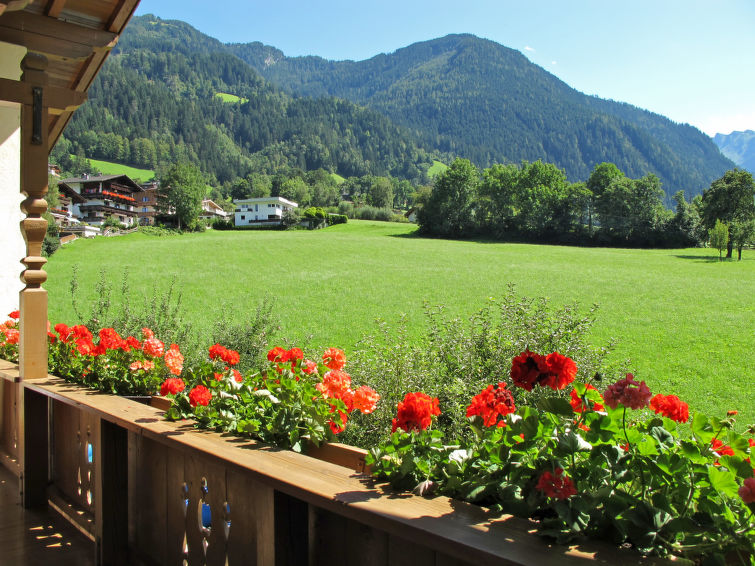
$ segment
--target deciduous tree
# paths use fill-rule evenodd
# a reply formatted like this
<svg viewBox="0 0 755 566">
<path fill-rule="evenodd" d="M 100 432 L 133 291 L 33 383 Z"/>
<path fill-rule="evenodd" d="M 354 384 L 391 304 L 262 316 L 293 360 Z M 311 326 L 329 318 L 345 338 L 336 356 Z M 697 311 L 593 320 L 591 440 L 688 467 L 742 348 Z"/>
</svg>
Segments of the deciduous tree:
<svg viewBox="0 0 755 566">
<path fill-rule="evenodd" d="M 206 187 L 204 179 L 200 171 L 195 165 L 185 162 L 174 164 L 160 180 L 160 189 L 158 207 L 161 212 L 173 215 L 176 219 L 179 230 L 183 227 L 188 228 L 193 228 L 201 211 L 201 204 L 206 192 Z"/>
</svg>

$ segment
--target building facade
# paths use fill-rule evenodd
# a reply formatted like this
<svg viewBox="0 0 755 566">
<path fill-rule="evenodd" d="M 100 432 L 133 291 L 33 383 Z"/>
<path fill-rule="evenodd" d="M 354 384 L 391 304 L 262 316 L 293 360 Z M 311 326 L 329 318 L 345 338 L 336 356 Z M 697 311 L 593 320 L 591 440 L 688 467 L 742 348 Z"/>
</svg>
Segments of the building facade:
<svg viewBox="0 0 755 566">
<path fill-rule="evenodd" d="M 78 217 L 81 221 L 91 225 L 99 226 L 109 217 L 113 217 L 119 222 L 127 226 L 137 225 L 138 216 L 134 194 L 140 191 L 141 187 L 126 175 L 101 175 L 59 180 L 59 187 L 69 188 L 84 198 L 86 202 L 72 204 L 74 216 Z"/>
<path fill-rule="evenodd" d="M 157 212 L 157 207 L 159 183 L 155 180 L 141 185 L 140 190 L 132 195 L 135 200 L 135 205 L 138 217 L 138 223 L 141 225 L 154 225 Z"/>
<path fill-rule="evenodd" d="M 235 226 L 240 226 L 281 224 L 284 213 L 295 208 L 298 208 L 298 204 L 281 197 L 260 197 L 262 198 L 238 199 L 233 201 L 237 208 L 234 215 Z"/>
</svg>

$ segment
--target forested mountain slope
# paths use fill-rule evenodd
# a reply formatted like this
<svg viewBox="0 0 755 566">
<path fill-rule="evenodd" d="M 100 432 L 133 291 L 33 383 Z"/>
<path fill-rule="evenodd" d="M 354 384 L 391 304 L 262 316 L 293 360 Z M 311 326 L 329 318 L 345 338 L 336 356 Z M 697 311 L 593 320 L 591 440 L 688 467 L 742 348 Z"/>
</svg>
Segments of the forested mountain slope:
<svg viewBox="0 0 755 566">
<path fill-rule="evenodd" d="M 732 160 L 739 166 L 755 174 L 755 131 L 750 130 L 744 131 L 735 131 L 727 135 L 718 133 L 713 137 L 714 142 L 720 148 L 721 152 Z"/>
<path fill-rule="evenodd" d="M 570 180 L 585 180 L 596 163 L 610 161 L 634 178 L 652 171 L 662 179 L 667 195 L 682 189 L 689 195 L 696 194 L 733 165 L 705 134 L 690 126 L 676 124 L 664 117 L 629 105 L 584 95 L 530 61 L 519 52 L 471 35 L 453 35 L 419 43 L 363 61 L 330 61 L 315 57 L 287 57 L 275 48 L 257 43 L 227 45 L 230 50 L 258 70 L 265 78 L 287 90 L 306 96 L 338 96 L 377 110 L 399 124 L 413 129 L 427 147 L 471 158 L 479 167 L 501 162 L 542 159 L 564 168 Z"/>
<path fill-rule="evenodd" d="M 339 99 L 292 96 L 271 85 L 247 64 L 228 52 L 220 42 L 204 35 L 183 22 L 162 20 L 149 16 L 135 17 L 89 91 L 89 102 L 78 111 L 66 131 L 57 153 L 82 153 L 87 156 L 152 168 L 183 159 L 197 163 L 203 171 L 221 182 L 244 176 L 253 170 L 271 172 L 283 167 L 298 167 L 306 170 L 322 168 L 344 175 L 387 174 L 420 181 L 433 160 L 408 130 L 396 126 L 382 114 Z M 239 97 L 223 100 L 217 93 L 227 93 Z"/>
</svg>

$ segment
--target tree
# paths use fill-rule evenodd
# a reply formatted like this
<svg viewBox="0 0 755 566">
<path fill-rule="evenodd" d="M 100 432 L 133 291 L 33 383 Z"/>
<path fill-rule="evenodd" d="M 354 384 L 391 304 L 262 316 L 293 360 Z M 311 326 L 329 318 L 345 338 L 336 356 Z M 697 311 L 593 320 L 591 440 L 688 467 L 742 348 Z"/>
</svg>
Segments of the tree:
<svg viewBox="0 0 755 566">
<path fill-rule="evenodd" d="M 418 222 L 423 231 L 435 234 L 458 237 L 469 235 L 475 226 L 475 210 L 478 197 L 479 173 L 475 166 L 467 159 L 457 158 L 450 167 L 436 177 L 432 192 L 425 205 L 418 213 Z"/>
<path fill-rule="evenodd" d="M 703 192 L 702 198 L 703 210 L 702 219 L 704 224 L 709 230 L 715 226 L 717 219 L 729 225 L 730 229 L 737 222 L 746 222 L 755 219 L 755 182 L 751 173 L 741 169 L 736 168 L 726 172 L 722 177 L 712 182 L 710 188 Z M 730 232 L 726 258 L 731 258 L 733 249 L 733 238 Z"/>
<path fill-rule="evenodd" d="M 717 220 L 714 227 L 709 232 L 709 242 L 711 247 L 719 250 L 719 261 L 722 261 L 722 257 L 723 249 L 727 248 L 729 241 L 729 229 L 727 225 L 718 220 Z"/>
<path fill-rule="evenodd" d="M 199 169 L 192 164 L 184 162 L 175 164 L 170 168 L 160 181 L 160 190 L 158 198 L 158 208 L 160 212 L 174 216 L 179 230 L 184 226 L 191 229 L 196 225 L 197 219 L 201 211 L 201 204 L 206 192 L 205 182 Z"/>
<path fill-rule="evenodd" d="M 730 231 L 734 246 L 736 246 L 738 257 L 738 261 L 741 261 L 742 249 L 748 243 L 755 241 L 755 218 L 747 221 L 734 221 L 730 227 Z"/>
<path fill-rule="evenodd" d="M 591 194 L 588 206 L 588 223 L 590 232 L 592 233 L 593 223 L 593 213 L 597 201 L 614 180 L 624 177 L 624 173 L 614 164 L 606 161 L 596 165 L 586 183 L 587 188 Z"/>
<path fill-rule="evenodd" d="M 393 194 L 393 186 L 390 180 L 384 177 L 376 177 L 369 189 L 367 196 L 367 201 L 369 205 L 379 208 L 392 208 L 394 199 Z"/>
</svg>

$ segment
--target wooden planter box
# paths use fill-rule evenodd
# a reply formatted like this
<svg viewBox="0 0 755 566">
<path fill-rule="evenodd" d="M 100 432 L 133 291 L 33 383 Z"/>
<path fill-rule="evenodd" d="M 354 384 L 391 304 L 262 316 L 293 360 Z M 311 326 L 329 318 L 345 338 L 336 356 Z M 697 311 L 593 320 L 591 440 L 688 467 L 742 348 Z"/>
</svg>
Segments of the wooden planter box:
<svg viewBox="0 0 755 566">
<path fill-rule="evenodd" d="M 593 541 L 570 547 L 547 544 L 528 521 L 506 516 L 493 516 L 478 506 L 441 497 L 430 499 L 391 492 L 362 473 L 365 451 L 336 444 L 322 447 L 309 456 L 272 448 L 246 439 L 197 430 L 188 423 L 164 421 L 161 409 L 65 383 L 58 378 L 12 383 L 19 373 L 7 365 L 0 365 L 0 378 L 20 389 L 26 411 L 24 427 L 33 427 L 37 436 L 34 452 L 46 455 L 23 463 L 27 489 L 44 493 L 43 500 L 68 515 L 94 540 L 97 558 L 104 564 L 213 565 L 313 565 L 326 564 L 440 566 L 494 565 L 659 564 L 664 563 Z M 5 427 L 0 431 L 4 447 L 9 430 Z"/>
</svg>

